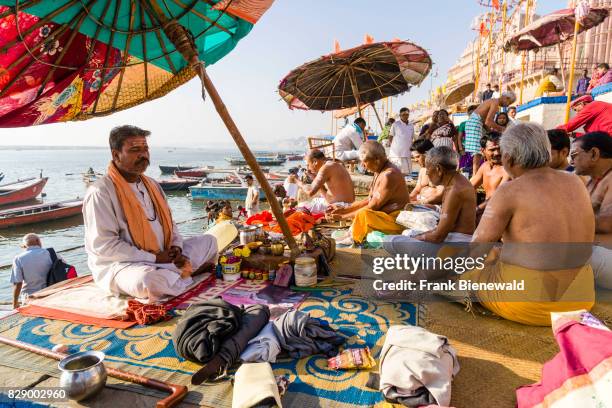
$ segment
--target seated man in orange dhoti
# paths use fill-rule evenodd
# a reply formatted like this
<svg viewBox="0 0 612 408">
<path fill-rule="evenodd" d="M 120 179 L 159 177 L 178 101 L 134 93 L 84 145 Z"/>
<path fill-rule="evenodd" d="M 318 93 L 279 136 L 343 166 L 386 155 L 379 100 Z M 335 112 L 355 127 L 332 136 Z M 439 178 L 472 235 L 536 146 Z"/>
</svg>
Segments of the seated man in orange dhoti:
<svg viewBox="0 0 612 408">
<path fill-rule="evenodd" d="M 146 138 L 151 132 L 132 126 L 120 126 L 111 131 L 109 141 L 112 157 L 107 174 L 89 188 L 84 201 L 83 210 L 85 225 L 85 245 L 88 256 L 88 264 L 97 285 L 115 295 L 123 294 L 141 299 L 146 302 L 154 302 L 169 296 L 175 296 L 185 291 L 193 282 L 191 276 L 203 270 L 216 260 L 218 250 L 216 238 L 211 235 L 196 236 L 184 240 L 178 230 L 163 192 L 158 183 L 143 174 L 149 165 L 149 150 Z"/>
</svg>

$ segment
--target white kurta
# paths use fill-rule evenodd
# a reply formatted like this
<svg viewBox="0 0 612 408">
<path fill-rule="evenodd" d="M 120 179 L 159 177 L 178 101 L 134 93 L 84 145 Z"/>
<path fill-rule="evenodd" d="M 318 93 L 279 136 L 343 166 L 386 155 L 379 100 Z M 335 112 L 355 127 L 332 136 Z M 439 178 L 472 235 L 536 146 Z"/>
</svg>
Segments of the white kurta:
<svg viewBox="0 0 612 408">
<path fill-rule="evenodd" d="M 389 155 L 390 158 L 411 158 L 411 148 L 414 135 L 414 126 L 410 123 L 405 123 L 401 120 L 399 120 L 394 122 L 390 130 L 390 134 L 393 138 L 390 146 Z"/>
<path fill-rule="evenodd" d="M 137 248 L 132 241 L 126 218 L 115 191 L 115 187 L 109 176 L 104 176 L 89 188 L 84 200 L 83 211 L 85 226 L 85 246 L 88 256 L 88 265 L 98 286 L 115 295 L 124 294 L 138 298 L 146 302 L 155 302 L 167 296 L 175 296 L 183 292 L 192 282 L 191 278 L 184 279 L 180 278 L 180 270 L 173 264 L 155 264 L 155 254 Z M 212 236 L 206 235 L 189 238 L 184 241 L 175 223 L 171 245 L 183 248 L 183 254 L 189 258 L 194 270 L 207 262 L 215 262 L 218 251 L 216 239 Z M 151 200 L 144 185 L 134 183 L 130 186 L 135 192 L 148 218 L 153 220 L 151 226 L 163 248 L 163 229 L 155 214 Z"/>
<path fill-rule="evenodd" d="M 355 125 L 349 124 L 342 129 L 333 139 L 334 146 L 337 159 L 344 161 L 358 159 L 358 150 L 363 143 L 362 134 L 357 131 Z"/>
</svg>

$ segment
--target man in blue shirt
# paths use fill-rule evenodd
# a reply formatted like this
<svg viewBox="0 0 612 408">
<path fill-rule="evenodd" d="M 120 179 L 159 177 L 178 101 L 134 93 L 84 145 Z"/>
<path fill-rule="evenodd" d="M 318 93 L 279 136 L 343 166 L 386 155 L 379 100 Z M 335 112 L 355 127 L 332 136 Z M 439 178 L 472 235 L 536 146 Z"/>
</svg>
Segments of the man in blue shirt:
<svg viewBox="0 0 612 408">
<path fill-rule="evenodd" d="M 22 292 L 29 295 L 47 287 L 47 275 L 53 264 L 48 250 L 41 247 L 41 239 L 35 234 L 31 233 L 24 236 L 22 242 L 22 247 L 26 250 L 14 258 L 10 281 L 13 285 L 13 308 L 19 307 L 19 297 Z"/>
<path fill-rule="evenodd" d="M 591 79 L 588 75 L 588 70 L 585 69 L 583 72 L 583 76 L 578 80 L 576 90 L 576 94 L 580 95 L 583 94 L 587 93 L 587 90 Z"/>
</svg>

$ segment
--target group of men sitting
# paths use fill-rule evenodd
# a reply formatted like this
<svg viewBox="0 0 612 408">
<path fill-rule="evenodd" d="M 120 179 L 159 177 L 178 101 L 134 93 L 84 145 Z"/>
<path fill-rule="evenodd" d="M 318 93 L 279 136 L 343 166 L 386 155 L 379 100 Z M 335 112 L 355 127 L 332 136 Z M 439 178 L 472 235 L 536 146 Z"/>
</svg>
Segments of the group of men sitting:
<svg viewBox="0 0 612 408">
<path fill-rule="evenodd" d="M 607 133 L 595 132 L 575 140 L 571 155 L 576 174 L 568 172 L 570 147 L 568 135 L 558 130 L 548 132 L 536 123 L 521 123 L 507 129 L 502 135 L 491 133 L 481 139 L 481 151 L 487 160 L 469 180 L 458 171 L 458 156 L 452 148 L 445 146 L 434 147 L 426 140 L 415 143 L 414 149 L 422 168 L 415 190 L 409 193 L 403 174 L 387 157 L 384 147 L 376 141 L 365 141 L 359 148 L 358 157 L 363 167 L 374 175 L 368 198 L 356 201 L 351 177 L 342 163 L 328 159 L 320 150 L 310 150 L 306 156 L 307 169 L 314 177 L 312 184 L 299 184 L 311 199 L 310 208 L 318 207 L 328 220 L 352 220 L 350 239 L 357 244 L 363 243 L 370 231 L 378 231 L 396 237 L 405 228 L 396 223 L 396 217 L 408 204 L 426 203 L 439 213 L 439 222 L 435 228 L 412 237 L 401 237 L 422 242 L 441 243 L 456 240 L 478 243 L 575 243 L 610 242 L 612 235 L 612 140 Z M 159 185 L 143 174 L 149 165 L 148 132 L 133 126 L 122 126 L 112 130 L 109 138 L 112 157 L 107 174 L 91 186 L 84 201 L 85 239 L 89 266 L 97 284 L 111 293 L 128 295 L 151 302 L 182 293 L 192 282 L 192 276 L 204 270 L 216 261 L 218 250 L 216 239 L 207 234 L 183 240 L 174 222 L 167 202 Z M 612 289 L 611 263 L 612 250 L 596 245 L 591 261 L 597 283 Z M 476 190 L 482 184 L 486 198 L 477 206 Z M 541 324 L 541 320 L 520 319 L 515 316 L 504 316 L 524 323 Z M 504 310 L 494 310 L 503 317 Z"/>
</svg>

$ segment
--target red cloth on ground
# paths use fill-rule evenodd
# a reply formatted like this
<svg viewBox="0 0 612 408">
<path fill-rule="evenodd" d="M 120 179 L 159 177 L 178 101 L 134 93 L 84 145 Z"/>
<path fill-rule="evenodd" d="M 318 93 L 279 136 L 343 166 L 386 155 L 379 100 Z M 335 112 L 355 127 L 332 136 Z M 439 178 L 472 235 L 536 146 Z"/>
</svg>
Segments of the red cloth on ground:
<svg viewBox="0 0 612 408">
<path fill-rule="evenodd" d="M 595 101 L 588 104 L 573 118 L 566 124 L 558 126 L 557 129 L 561 129 L 568 132 L 572 132 L 580 127 L 584 126 L 585 132 L 604 131 L 612 135 L 612 104 L 601 101 Z"/>
<path fill-rule="evenodd" d="M 172 317 L 167 312 L 166 307 L 162 304 L 144 304 L 131 298 L 128 302 L 128 307 L 126 311 L 128 321 L 134 321 L 141 325 L 147 325 L 156 323 L 160 321 L 168 320 Z"/>
<path fill-rule="evenodd" d="M 316 222 L 315 218 L 313 216 L 300 211 L 296 211 L 296 212 L 292 214 L 286 219 L 292 234 L 294 236 L 304 232 L 307 232 L 315 226 Z M 275 225 L 271 230 L 278 233 L 282 232 L 279 225 Z"/>
<path fill-rule="evenodd" d="M 262 212 L 255 214 L 248 218 L 245 222 L 248 225 L 254 225 L 252 224 L 261 225 L 266 225 L 271 222 L 273 221 L 273 217 L 271 213 L 268 211 L 262 211 Z"/>
</svg>

